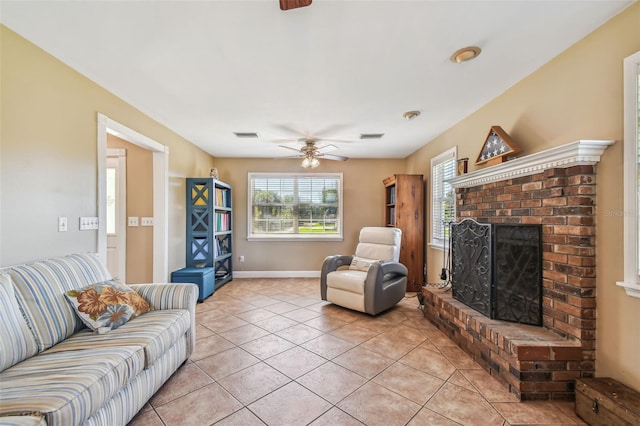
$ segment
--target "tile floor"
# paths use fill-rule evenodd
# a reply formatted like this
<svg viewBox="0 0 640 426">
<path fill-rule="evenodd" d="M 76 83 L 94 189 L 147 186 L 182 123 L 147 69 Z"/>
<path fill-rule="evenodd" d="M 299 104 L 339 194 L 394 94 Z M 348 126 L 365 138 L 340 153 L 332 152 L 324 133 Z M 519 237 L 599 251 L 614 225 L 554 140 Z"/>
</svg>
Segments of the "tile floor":
<svg viewBox="0 0 640 426">
<path fill-rule="evenodd" d="M 234 279 L 197 306 L 197 346 L 191 357 L 169 380 L 131 422 L 129 426 L 224 425 L 385 425 L 566 425 L 585 424 L 574 414 L 574 404 L 570 402 L 520 402 L 427 320 L 421 314 L 416 297 L 407 297 L 393 309 L 374 318 L 320 301 L 318 279 Z"/>
</svg>

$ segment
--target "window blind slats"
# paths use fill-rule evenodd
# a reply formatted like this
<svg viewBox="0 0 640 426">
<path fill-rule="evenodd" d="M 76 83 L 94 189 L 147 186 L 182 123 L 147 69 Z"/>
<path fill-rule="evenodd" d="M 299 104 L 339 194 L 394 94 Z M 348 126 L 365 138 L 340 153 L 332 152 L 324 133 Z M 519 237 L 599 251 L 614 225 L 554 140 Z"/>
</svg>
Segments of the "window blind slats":
<svg viewBox="0 0 640 426">
<path fill-rule="evenodd" d="M 447 224 L 455 219 L 455 192 L 453 187 L 446 181 L 456 176 L 456 152 L 455 148 L 432 159 L 431 164 L 432 188 L 432 198 L 431 233 L 432 243 L 436 245 L 445 245 L 448 237 L 448 228 Z"/>
<path fill-rule="evenodd" d="M 342 232 L 342 174 L 307 174 L 303 175 L 283 174 L 265 174 L 255 173 L 249 175 L 249 210 L 251 214 L 249 221 L 249 237 L 265 237 L 281 235 L 307 238 L 311 236 L 316 238 L 341 236 Z"/>
</svg>

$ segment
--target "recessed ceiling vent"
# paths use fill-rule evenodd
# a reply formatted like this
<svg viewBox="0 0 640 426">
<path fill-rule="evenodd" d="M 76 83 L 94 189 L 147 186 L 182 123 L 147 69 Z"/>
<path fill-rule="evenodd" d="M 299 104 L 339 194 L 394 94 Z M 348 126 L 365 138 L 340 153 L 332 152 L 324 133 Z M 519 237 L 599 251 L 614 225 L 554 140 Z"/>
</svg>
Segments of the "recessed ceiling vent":
<svg viewBox="0 0 640 426">
<path fill-rule="evenodd" d="M 380 139 L 384 136 L 384 133 L 364 133 L 359 135 L 361 140 Z"/>
<path fill-rule="evenodd" d="M 234 132 L 235 136 L 239 138 L 257 138 L 260 136 L 255 132 Z"/>
</svg>

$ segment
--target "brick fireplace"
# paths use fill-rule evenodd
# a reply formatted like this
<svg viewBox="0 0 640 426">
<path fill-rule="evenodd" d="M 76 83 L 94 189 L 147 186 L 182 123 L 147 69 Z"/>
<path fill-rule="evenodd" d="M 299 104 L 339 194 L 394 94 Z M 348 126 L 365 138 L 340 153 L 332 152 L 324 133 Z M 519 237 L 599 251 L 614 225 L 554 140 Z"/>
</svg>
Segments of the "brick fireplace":
<svg viewBox="0 0 640 426">
<path fill-rule="evenodd" d="M 491 320 L 452 298 L 450 292 L 427 288 L 423 289 L 425 315 L 487 370 L 522 400 L 574 399 L 575 378 L 593 376 L 595 367 L 596 317 L 595 236 L 596 166 L 601 154 L 613 141 L 579 141 L 457 177 L 450 182 L 456 191 L 457 221 L 470 218 L 482 223 L 503 224 L 536 224 L 542 226 L 542 280 L 543 284 L 542 327 Z"/>
</svg>

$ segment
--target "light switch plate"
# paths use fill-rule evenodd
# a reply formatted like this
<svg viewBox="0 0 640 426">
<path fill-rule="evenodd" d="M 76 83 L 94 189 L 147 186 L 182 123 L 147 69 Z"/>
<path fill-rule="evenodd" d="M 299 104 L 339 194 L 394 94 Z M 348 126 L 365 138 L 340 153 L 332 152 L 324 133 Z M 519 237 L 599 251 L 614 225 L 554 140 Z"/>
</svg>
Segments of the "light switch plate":
<svg viewBox="0 0 640 426">
<path fill-rule="evenodd" d="M 128 217 L 128 226 L 131 227 L 135 227 L 139 226 L 139 218 L 137 217 Z"/>
<path fill-rule="evenodd" d="M 99 223 L 98 218 L 99 217 L 80 217 L 79 220 L 79 228 L 81 231 L 86 230 L 96 230 L 99 228 L 98 223 Z"/>
<path fill-rule="evenodd" d="M 140 218 L 141 224 L 141 226 L 153 226 L 154 224 L 154 218 L 152 217 L 142 217 Z"/>
</svg>

